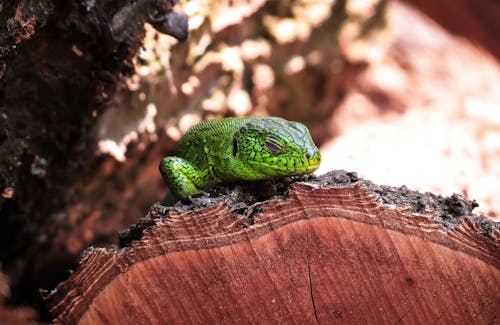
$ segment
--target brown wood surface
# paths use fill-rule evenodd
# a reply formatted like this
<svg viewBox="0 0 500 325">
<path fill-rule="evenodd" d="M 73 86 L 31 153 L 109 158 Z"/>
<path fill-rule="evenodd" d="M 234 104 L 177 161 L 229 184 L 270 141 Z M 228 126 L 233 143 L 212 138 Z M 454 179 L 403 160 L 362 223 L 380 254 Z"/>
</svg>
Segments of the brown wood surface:
<svg viewBox="0 0 500 325">
<path fill-rule="evenodd" d="M 497 224 L 481 225 L 477 218 L 461 215 L 459 224 L 447 230 L 427 205 L 419 214 L 411 204 L 387 204 L 362 180 L 345 185 L 299 182 L 292 185 L 286 200 L 277 199 L 253 205 L 246 210 L 257 212 L 251 225 L 244 215 L 233 212 L 230 204 L 221 203 L 193 212 L 177 212 L 170 208 L 167 219 L 156 218 L 153 225 L 145 230 L 141 239 L 120 250 L 90 249 L 75 272 L 46 298 L 57 323 L 103 324 L 226 323 L 331 323 L 339 320 L 348 323 L 492 324 L 498 321 L 500 306 L 499 233 Z"/>
</svg>

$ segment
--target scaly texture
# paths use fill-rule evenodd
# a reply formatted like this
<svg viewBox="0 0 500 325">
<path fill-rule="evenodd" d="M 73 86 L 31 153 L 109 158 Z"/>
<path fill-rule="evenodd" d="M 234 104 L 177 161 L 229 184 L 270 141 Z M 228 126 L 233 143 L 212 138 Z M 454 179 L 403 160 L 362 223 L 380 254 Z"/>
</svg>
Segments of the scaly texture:
<svg viewBox="0 0 500 325">
<path fill-rule="evenodd" d="M 206 121 L 194 126 L 182 137 L 178 156 L 168 157 L 163 158 L 160 164 L 160 171 L 166 183 L 176 198 L 183 199 L 201 192 L 203 188 L 213 181 L 217 183 L 230 182 L 238 180 L 265 180 L 283 176 L 297 176 L 313 172 L 319 167 L 321 156 L 318 149 L 312 140 L 308 130 L 303 124 L 274 117 L 262 117 L 250 116 Z"/>
</svg>

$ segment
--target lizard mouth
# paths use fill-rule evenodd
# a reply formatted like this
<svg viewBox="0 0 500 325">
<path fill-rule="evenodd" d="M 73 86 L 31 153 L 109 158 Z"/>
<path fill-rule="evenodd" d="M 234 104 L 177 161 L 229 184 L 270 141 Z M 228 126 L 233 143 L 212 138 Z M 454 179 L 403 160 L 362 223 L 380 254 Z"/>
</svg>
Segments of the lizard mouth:
<svg viewBox="0 0 500 325">
<path fill-rule="evenodd" d="M 264 167 L 274 170 L 277 175 L 284 176 L 294 176 L 306 174 L 311 173 L 318 169 L 320 165 L 321 160 L 321 156 L 318 152 L 314 156 L 308 159 L 296 159 L 293 167 L 287 165 L 283 165 L 273 164 L 261 161 L 251 161 L 252 165 Z"/>
<path fill-rule="evenodd" d="M 310 165 L 306 167 L 307 172 L 312 172 L 318 169 L 320 164 L 319 162 L 313 162 L 311 163 L 310 164 Z"/>
<path fill-rule="evenodd" d="M 306 168 L 307 173 L 309 173 L 313 172 L 319 168 L 320 164 L 320 160 L 314 160 L 309 161 L 309 164 Z"/>
</svg>

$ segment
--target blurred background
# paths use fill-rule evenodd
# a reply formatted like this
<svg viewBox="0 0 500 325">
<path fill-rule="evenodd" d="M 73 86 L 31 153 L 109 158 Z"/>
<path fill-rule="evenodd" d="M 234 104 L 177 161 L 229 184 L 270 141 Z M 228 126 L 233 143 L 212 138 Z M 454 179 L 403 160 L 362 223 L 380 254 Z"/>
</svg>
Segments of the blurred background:
<svg viewBox="0 0 500 325">
<path fill-rule="evenodd" d="M 137 73 L 126 81 L 127 87 L 119 92 L 116 100 L 100 119 L 95 131 L 98 143 L 98 154 L 107 154 L 113 158 L 106 164 L 110 179 L 95 179 L 100 183 L 86 190 L 102 199 L 104 191 L 109 197 L 109 183 L 128 182 L 126 190 L 116 188 L 116 198 L 110 197 L 110 213 L 131 214 L 133 219 L 148 207 L 152 198 L 160 200 L 165 191 L 157 171 L 157 163 L 162 156 L 173 154 L 180 136 L 191 126 L 205 119 L 256 114 L 280 116 L 305 123 L 309 128 L 324 157 L 319 174 L 335 169 L 346 169 L 374 182 L 449 195 L 458 193 L 479 203 L 478 212 L 495 219 L 500 212 L 500 163 L 500 71 L 496 57 L 462 35 L 451 34 L 406 2 L 366 1 L 284 1 L 219 3 L 213 8 L 211 2 L 186 2 L 179 5 L 189 18 L 190 40 L 182 44 L 146 25 L 145 41 L 135 60 Z M 452 16 L 454 4 L 442 5 Z M 123 211 L 115 206 L 120 200 Z M 140 166 L 134 166 L 142 156 Z"/>
<path fill-rule="evenodd" d="M 183 0 L 174 8 L 189 19 L 189 39 L 183 42 L 159 32 L 148 23 L 139 25 L 141 32 L 132 42 L 136 48 L 125 63 L 118 49 L 111 55 L 130 70 L 112 75 L 110 64 L 100 63 L 98 46 L 88 47 L 84 32 L 65 38 L 68 60 L 84 60 L 94 69 L 89 78 L 105 78 L 96 69 L 107 70 L 106 79 L 114 90 L 95 89 L 96 102 L 81 101 L 75 91 L 71 115 L 85 114 L 76 137 L 64 132 L 67 147 L 54 156 L 50 141 L 17 154 L 20 165 L 8 160 L 9 172 L 2 175 L 2 245 L 0 259 L 6 288 L 0 294 L 11 305 L 29 304 L 43 310 L 35 296 L 38 288 L 50 289 L 67 276 L 66 270 L 75 265 L 77 257 L 90 245 L 112 246 L 117 244 L 117 234 L 143 217 L 153 203 L 162 199 L 167 192 L 157 168 L 161 157 L 175 154 L 180 137 L 193 125 L 203 120 L 230 116 L 259 115 L 279 116 L 306 124 L 324 157 L 318 175 L 334 169 L 345 169 L 373 182 L 448 196 L 457 193 L 480 204 L 474 212 L 500 220 L 500 107 L 500 42 L 500 8 L 496 1 L 412 1 L 354 0 L 343 1 Z M 9 65 L 16 67 L 24 54 L 36 55 L 36 35 L 23 43 Z M 17 70 L 6 67 L 2 95 L 21 86 L 12 82 Z M 7 99 L 2 115 L 7 130 L 13 114 Z M 77 8 L 82 15 L 96 9 L 93 1 L 85 1 L 85 7 Z M 57 133 L 59 120 L 47 119 L 48 129 Z M 16 318 L 5 309 L 0 314 Z M 67 158 L 72 164 L 59 165 Z"/>
</svg>

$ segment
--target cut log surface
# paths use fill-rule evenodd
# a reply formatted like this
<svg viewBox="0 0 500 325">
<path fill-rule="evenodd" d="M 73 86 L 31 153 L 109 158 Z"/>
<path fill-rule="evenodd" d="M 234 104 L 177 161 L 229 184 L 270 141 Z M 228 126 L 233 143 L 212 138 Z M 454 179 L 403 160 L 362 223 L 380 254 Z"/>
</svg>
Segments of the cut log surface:
<svg viewBox="0 0 500 325">
<path fill-rule="evenodd" d="M 238 184 L 212 191 L 188 204 L 180 204 L 168 208 L 157 204 L 153 206 L 147 216 L 122 235 L 122 247 L 117 249 L 89 248 L 82 257 L 78 269 L 45 298 L 57 324 L 75 324 L 256 323 L 330 323 L 338 321 L 347 323 L 492 324 L 498 322 L 500 310 L 500 225 L 485 218 L 471 214 L 475 205 L 458 195 L 443 197 L 428 193 L 422 194 L 405 189 L 380 186 L 358 178 L 354 173 L 335 171 L 319 177 L 311 177 L 286 184 L 267 182 L 252 185 Z M 270 200 L 258 201 L 264 196 L 271 196 Z"/>
</svg>

